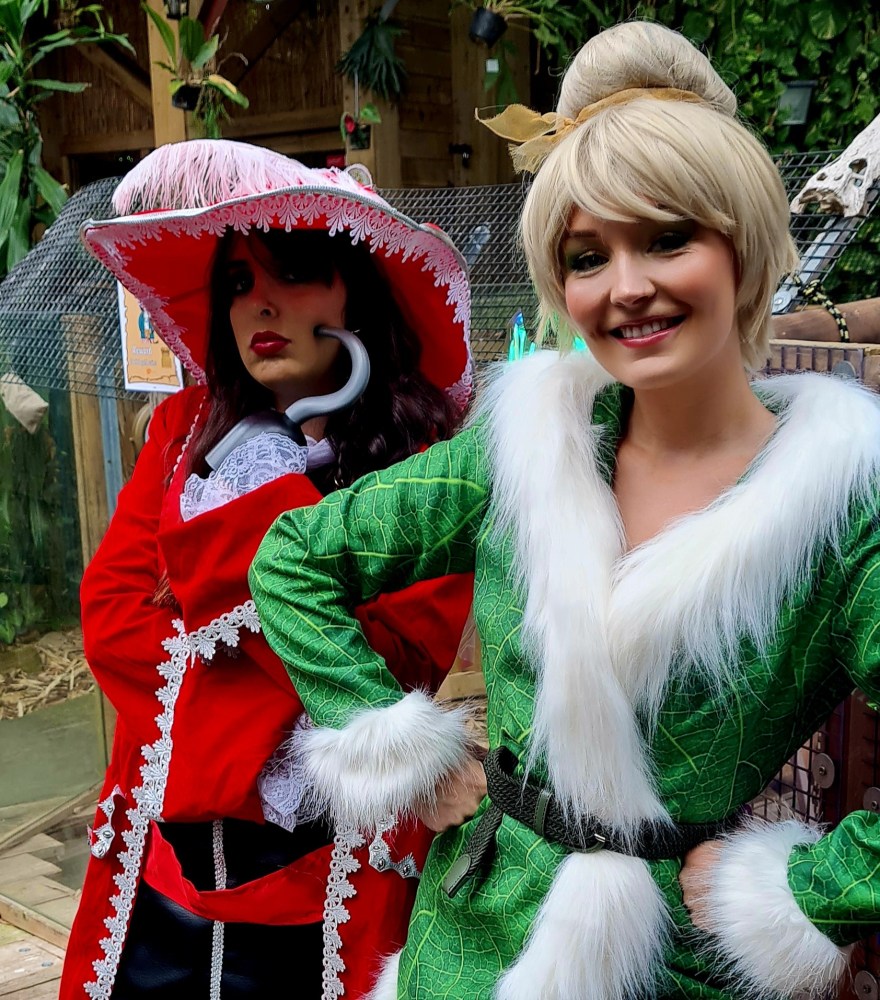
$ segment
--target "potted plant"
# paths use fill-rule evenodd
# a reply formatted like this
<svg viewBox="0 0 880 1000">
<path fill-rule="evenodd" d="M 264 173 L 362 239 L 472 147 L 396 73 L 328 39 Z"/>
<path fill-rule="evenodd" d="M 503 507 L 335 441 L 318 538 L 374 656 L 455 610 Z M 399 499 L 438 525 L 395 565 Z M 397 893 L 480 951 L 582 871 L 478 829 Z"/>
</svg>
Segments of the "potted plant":
<svg viewBox="0 0 880 1000">
<path fill-rule="evenodd" d="M 505 17 L 495 9 L 492 0 L 488 0 L 488 2 L 474 10 L 469 29 L 469 38 L 475 42 L 484 42 L 490 49 L 500 39 L 507 29 L 508 25 Z"/>
<path fill-rule="evenodd" d="M 0 168 L 0 278 L 26 255 L 42 229 L 51 224 L 67 198 L 66 190 L 43 168 L 39 112 L 41 103 L 57 92 L 81 93 L 88 83 L 45 78 L 44 58 L 52 51 L 86 44 L 115 43 L 134 54 L 134 49 L 125 34 L 114 33 L 112 23 L 101 4 L 93 3 L 80 6 L 71 0 L 65 0 L 60 9 L 59 23 L 51 25 L 49 0 L 1 0 L 0 5 Z"/>
<path fill-rule="evenodd" d="M 340 121 L 340 132 L 343 144 L 352 150 L 364 150 L 370 148 L 371 140 L 371 125 L 381 123 L 381 116 L 375 105 L 370 102 L 357 108 L 354 113 L 346 111 L 342 115 Z"/>
<path fill-rule="evenodd" d="M 228 100 L 244 108 L 248 107 L 248 99 L 227 79 L 212 70 L 220 43 L 219 35 L 215 34 L 206 39 L 203 25 L 197 19 L 185 17 L 179 21 L 179 51 L 173 30 L 162 16 L 143 2 L 141 7 L 151 19 L 159 32 L 170 61 L 159 64 L 173 75 L 170 85 L 172 103 L 175 107 L 191 112 L 207 138 L 220 138 L 222 121 L 229 118 L 224 102 Z"/>
<path fill-rule="evenodd" d="M 554 0 L 452 0 L 451 9 L 464 5 L 474 11 L 468 35 L 474 42 L 483 42 L 490 48 L 496 44 L 505 32 L 510 23 L 527 22 L 541 46 L 550 49 L 558 47 L 562 34 L 578 28 L 578 19 L 575 12 Z"/>
<path fill-rule="evenodd" d="M 337 72 L 392 104 L 399 99 L 406 81 L 406 68 L 404 62 L 395 52 L 395 41 L 406 29 L 388 19 L 388 8 L 394 6 L 386 3 L 384 7 L 370 15 L 366 20 L 361 34 L 351 47 L 341 57 L 335 68 Z"/>
</svg>

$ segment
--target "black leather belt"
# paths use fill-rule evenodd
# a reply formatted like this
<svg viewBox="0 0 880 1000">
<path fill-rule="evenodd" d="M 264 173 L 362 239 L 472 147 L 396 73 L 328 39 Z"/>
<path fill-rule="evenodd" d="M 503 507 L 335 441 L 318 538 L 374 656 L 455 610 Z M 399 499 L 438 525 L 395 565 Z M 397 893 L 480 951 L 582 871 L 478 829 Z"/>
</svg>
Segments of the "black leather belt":
<svg viewBox="0 0 880 1000">
<path fill-rule="evenodd" d="M 470 836 L 463 852 L 450 868 L 443 882 L 443 888 L 451 898 L 468 879 L 487 867 L 494 851 L 496 833 L 505 814 L 530 828 L 537 834 L 574 852 L 584 853 L 605 849 L 653 861 L 682 856 L 702 842 L 714 838 L 736 826 L 743 814 L 740 809 L 720 821 L 701 823 L 645 824 L 631 839 L 624 841 L 612 830 L 590 820 L 575 822 L 567 819 L 556 797 L 543 785 L 513 775 L 518 762 L 515 755 L 504 746 L 489 752 L 484 762 L 490 805 L 481 817 Z"/>
</svg>

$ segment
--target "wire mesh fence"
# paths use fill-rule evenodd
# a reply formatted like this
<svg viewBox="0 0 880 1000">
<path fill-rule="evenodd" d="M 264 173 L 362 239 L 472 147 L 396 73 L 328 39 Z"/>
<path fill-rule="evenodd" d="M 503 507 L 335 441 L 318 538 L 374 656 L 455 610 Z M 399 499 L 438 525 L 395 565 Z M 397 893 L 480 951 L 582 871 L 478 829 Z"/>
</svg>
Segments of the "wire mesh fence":
<svg viewBox="0 0 880 1000">
<path fill-rule="evenodd" d="M 53 226 L 26 259 L 0 285 L 0 380 L 13 372 L 33 386 L 108 396 L 124 397 L 115 282 L 84 250 L 79 240 L 79 228 L 86 219 L 111 217 L 110 200 L 116 181 L 110 178 L 91 184 L 72 197 Z M 522 310 L 530 334 L 535 332 L 536 301 L 517 239 L 517 224 L 527 190 L 526 181 L 508 185 L 390 190 L 383 192 L 396 209 L 421 221 L 432 222 L 448 232 L 470 264 L 472 285 L 472 346 L 478 364 L 502 356 L 514 312 Z M 818 214 L 792 215 L 792 232 L 805 263 L 802 277 L 820 281 L 851 299 L 876 294 L 880 277 L 880 219 L 874 218 L 880 195 L 878 184 L 870 194 L 868 215 L 850 219 Z M 837 154 L 813 152 L 781 155 L 776 161 L 790 197 Z M 797 305 L 799 289 L 782 285 L 779 312 Z"/>
</svg>

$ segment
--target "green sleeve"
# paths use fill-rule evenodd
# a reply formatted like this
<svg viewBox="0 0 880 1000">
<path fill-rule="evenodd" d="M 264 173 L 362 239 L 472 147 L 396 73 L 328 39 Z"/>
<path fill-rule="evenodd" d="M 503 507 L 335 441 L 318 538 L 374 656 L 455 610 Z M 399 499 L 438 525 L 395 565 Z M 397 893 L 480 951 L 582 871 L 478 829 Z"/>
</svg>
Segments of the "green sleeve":
<svg viewBox="0 0 880 1000">
<path fill-rule="evenodd" d="M 814 924 L 839 943 L 858 940 L 880 926 L 880 816 L 866 811 L 858 811 L 846 816 L 836 828 L 813 844 L 796 847 L 789 861 L 789 883 L 801 908 Z M 871 513 L 864 513 L 853 534 L 854 540 L 844 550 L 843 563 L 846 579 L 841 606 L 832 630 L 832 645 L 838 658 L 858 688 L 873 702 L 880 696 L 880 529 Z"/>
<path fill-rule="evenodd" d="M 476 539 L 488 502 L 488 479 L 481 431 L 474 427 L 391 468 L 364 477 L 348 489 L 334 493 L 315 506 L 288 511 L 277 519 L 260 546 L 250 571 L 250 586 L 267 640 L 284 663 L 309 714 L 317 725 L 339 728 L 360 708 L 389 706 L 401 698 L 402 690 L 381 659 L 368 645 L 351 609 L 382 591 L 395 591 L 417 581 L 473 570 Z"/>
</svg>

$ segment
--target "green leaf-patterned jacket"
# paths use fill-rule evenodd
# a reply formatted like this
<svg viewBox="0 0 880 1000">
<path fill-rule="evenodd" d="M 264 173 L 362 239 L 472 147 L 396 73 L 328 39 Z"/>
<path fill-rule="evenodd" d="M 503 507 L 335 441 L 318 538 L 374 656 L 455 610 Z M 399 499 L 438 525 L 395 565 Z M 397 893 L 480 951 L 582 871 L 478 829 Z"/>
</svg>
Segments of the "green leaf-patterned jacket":
<svg viewBox="0 0 880 1000">
<path fill-rule="evenodd" d="M 268 640 L 284 661 L 314 723 L 295 746 L 315 793 L 340 823 L 375 829 L 385 817 L 419 809 L 468 752 L 461 719 L 416 692 L 404 693 L 365 642 L 349 609 L 373 595 L 431 577 L 476 569 L 474 613 L 482 645 L 491 746 L 506 745 L 574 813 L 595 817 L 626 835 L 644 823 L 717 821 L 751 800 L 853 687 L 880 695 L 880 528 L 875 505 L 880 459 L 880 407 L 868 391 L 836 378 L 806 373 L 758 382 L 755 390 L 779 418 L 774 435 L 737 484 L 704 510 L 684 517 L 627 554 L 610 484 L 617 443 L 632 399 L 628 391 L 610 382 L 587 354 L 541 353 L 505 367 L 483 394 L 481 415 L 469 430 L 316 505 L 281 515 L 262 544 L 251 571 L 252 589 Z M 880 816 L 856 812 L 825 834 L 796 821 L 748 826 L 727 837 L 706 890 L 713 934 L 695 931 L 681 902 L 678 858 L 651 863 L 610 851 L 573 854 L 505 815 L 489 869 L 450 899 L 441 885 L 480 816 L 436 838 L 424 870 L 406 948 L 390 960 L 374 997 L 422 1000 L 616 1000 L 652 995 L 711 999 L 820 993 L 833 987 L 846 965 L 846 945 L 880 925 Z"/>
</svg>

